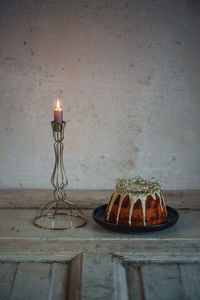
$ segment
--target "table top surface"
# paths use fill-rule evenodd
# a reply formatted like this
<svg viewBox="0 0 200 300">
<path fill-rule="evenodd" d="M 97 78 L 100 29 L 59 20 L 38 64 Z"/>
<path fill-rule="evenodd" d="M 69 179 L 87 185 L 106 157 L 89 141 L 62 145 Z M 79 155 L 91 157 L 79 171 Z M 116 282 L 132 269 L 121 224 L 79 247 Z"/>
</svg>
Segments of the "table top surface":
<svg viewBox="0 0 200 300">
<path fill-rule="evenodd" d="M 68 195 L 71 200 L 82 208 L 88 222 L 84 227 L 73 230 L 55 231 L 44 230 L 34 226 L 32 221 L 40 205 L 52 200 L 52 190 L 0 190 L 0 260 L 1 264 L 0 271 L 1 275 L 0 282 L 5 287 L 0 289 L 4 299 L 22 299 L 26 294 L 22 289 L 23 282 L 27 281 L 27 290 L 31 294 L 29 298 L 36 299 L 63 299 L 67 294 L 68 299 L 155 299 L 159 299 L 159 290 L 152 288 L 159 279 L 165 289 L 170 286 L 169 291 L 163 299 L 172 299 L 175 294 L 177 300 L 183 296 L 187 299 L 193 299 L 190 297 L 200 297 L 197 287 L 200 283 L 200 257 L 200 191 L 196 190 L 174 191 L 164 191 L 166 204 L 178 210 L 180 215 L 178 222 L 172 227 L 161 231 L 136 234 L 126 234 L 109 231 L 95 223 L 92 217 L 92 210 L 100 205 L 108 203 L 112 191 L 94 190 L 68 190 Z M 36 290 L 31 287 L 30 282 L 38 283 L 40 277 L 43 282 L 40 289 Z M 193 274 L 196 280 L 191 281 L 189 274 Z M 193 286 L 188 297 L 189 287 Z M 152 277 L 152 269 L 156 275 Z M 42 272 L 42 276 L 36 276 Z"/>
</svg>

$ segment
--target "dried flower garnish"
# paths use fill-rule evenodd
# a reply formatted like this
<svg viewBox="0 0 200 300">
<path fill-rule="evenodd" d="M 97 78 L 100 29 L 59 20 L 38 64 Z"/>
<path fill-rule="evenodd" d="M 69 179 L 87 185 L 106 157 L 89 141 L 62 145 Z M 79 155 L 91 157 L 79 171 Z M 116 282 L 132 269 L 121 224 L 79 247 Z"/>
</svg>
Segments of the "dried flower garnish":
<svg viewBox="0 0 200 300">
<path fill-rule="evenodd" d="M 120 192 L 130 193 L 141 194 L 145 195 L 153 193 L 159 190 L 160 190 L 161 186 L 160 183 L 153 178 L 150 180 L 146 180 L 142 178 L 139 176 L 135 176 L 131 178 L 117 178 L 116 181 L 116 189 Z"/>
</svg>

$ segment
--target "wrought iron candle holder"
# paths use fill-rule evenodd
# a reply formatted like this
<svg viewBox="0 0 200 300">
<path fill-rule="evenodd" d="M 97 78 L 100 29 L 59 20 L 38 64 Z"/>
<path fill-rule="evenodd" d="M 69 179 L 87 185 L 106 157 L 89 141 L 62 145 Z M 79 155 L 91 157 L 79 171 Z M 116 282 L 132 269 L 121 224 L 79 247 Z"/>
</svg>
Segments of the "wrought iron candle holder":
<svg viewBox="0 0 200 300">
<path fill-rule="evenodd" d="M 82 210 L 73 203 L 67 199 L 67 197 L 65 189 L 68 185 L 68 181 L 64 167 L 63 158 L 63 152 L 64 146 L 63 142 L 64 136 L 64 129 L 67 122 L 57 123 L 53 121 L 51 123 L 53 132 L 55 157 L 55 163 L 54 168 L 51 179 L 51 183 L 54 188 L 53 196 L 54 200 L 42 205 L 36 216 L 33 221 L 33 222 L 37 227 L 49 230 L 55 230 L 74 229 L 86 225 L 86 220 L 83 214 Z"/>
</svg>

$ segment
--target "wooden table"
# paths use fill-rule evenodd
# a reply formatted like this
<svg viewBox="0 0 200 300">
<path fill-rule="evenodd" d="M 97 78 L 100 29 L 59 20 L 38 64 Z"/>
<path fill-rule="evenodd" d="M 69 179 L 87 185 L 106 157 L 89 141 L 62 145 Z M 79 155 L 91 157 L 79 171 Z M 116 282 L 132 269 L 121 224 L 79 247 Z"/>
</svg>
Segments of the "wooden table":
<svg viewBox="0 0 200 300">
<path fill-rule="evenodd" d="M 95 223 L 91 216 L 93 208 L 108 202 L 112 191 L 69 191 L 69 197 L 83 208 L 88 220 L 88 224 L 82 228 L 71 231 L 48 231 L 37 228 L 31 224 L 38 207 L 52 198 L 52 191 L 34 190 L 0 190 L 0 299 L 26 299 L 47 300 L 65 299 L 76 300 L 80 299 L 91 300 L 98 299 L 102 300 L 107 299 L 112 300 L 143 299 L 200 299 L 200 191 L 166 191 L 166 204 L 179 210 L 180 218 L 176 225 L 163 231 L 152 233 L 128 235 L 108 231 Z"/>
</svg>

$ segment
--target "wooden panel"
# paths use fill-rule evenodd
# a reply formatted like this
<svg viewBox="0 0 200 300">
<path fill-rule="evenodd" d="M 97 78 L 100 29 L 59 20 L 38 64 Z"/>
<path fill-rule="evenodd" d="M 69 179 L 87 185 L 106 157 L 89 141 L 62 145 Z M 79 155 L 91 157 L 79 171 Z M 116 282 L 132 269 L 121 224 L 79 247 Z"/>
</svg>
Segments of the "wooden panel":
<svg viewBox="0 0 200 300">
<path fill-rule="evenodd" d="M 71 300 L 97 300 L 101 299 L 118 300 L 135 300 L 133 299 L 141 300 L 186 299 L 191 300 L 200 298 L 199 285 L 200 287 L 200 263 L 168 263 L 164 262 L 160 263 L 155 262 L 137 263 L 133 261 L 124 261 L 110 254 L 96 253 L 88 253 L 79 255 L 72 260 L 70 266 L 65 263 L 36 263 L 32 262 L 26 263 L 0 263 L 0 299 L 35 299 L 62 300 L 66 299 Z"/>
<path fill-rule="evenodd" d="M 52 190 L 0 190 L 0 208 L 14 208 L 16 207 L 21 208 L 35 208 L 40 206 L 44 203 L 52 200 Z M 68 190 L 67 192 L 70 199 L 82 207 L 87 208 L 94 208 L 102 204 L 108 203 L 112 193 L 112 190 Z M 167 205 L 171 206 L 175 208 L 184 209 L 200 209 L 200 190 L 180 190 L 174 191 L 164 191 L 165 196 Z"/>
<path fill-rule="evenodd" d="M 36 210 L 32 209 L 19 209 L 15 210 L 11 209 L 0 209 L 0 239 L 12 238 L 14 240 L 24 239 L 46 240 L 53 239 L 57 240 L 74 241 L 80 240 L 90 241 L 99 240 L 97 241 L 110 240 L 117 240 L 124 241 L 140 239 L 148 240 L 161 239 L 184 239 L 182 238 L 190 239 L 199 238 L 199 230 L 200 224 L 199 211 L 180 211 L 180 218 L 177 224 L 170 228 L 160 231 L 150 233 L 136 234 L 130 234 L 128 235 L 107 230 L 95 223 L 92 217 L 92 210 L 87 210 L 84 212 L 88 222 L 86 226 L 73 230 L 69 230 L 66 235 L 66 230 L 60 231 L 49 231 L 37 228 L 32 224 L 32 220 L 36 213 Z"/>
<path fill-rule="evenodd" d="M 15 246 L 15 249 L 14 246 L 12 242 L 12 251 L 11 253 L 7 253 L 3 251 L 0 247 L 0 261 L 3 262 L 8 262 L 8 261 L 13 263 L 20 262 L 36 262 L 49 263 L 53 262 L 66 263 L 70 262 L 75 256 L 79 254 L 80 253 L 73 253 L 67 252 L 61 253 L 58 249 L 58 245 L 54 243 L 55 247 L 53 248 L 58 250 L 51 254 L 51 250 L 48 243 L 44 245 L 46 245 L 45 249 L 44 249 L 42 244 L 37 244 L 38 248 L 39 249 L 35 249 L 31 241 L 30 240 L 28 244 L 26 244 L 22 243 L 23 247 L 25 247 L 18 252 L 18 250 Z M 29 251 L 32 247 L 32 251 L 29 252 Z M 3 244 L 0 245 L 3 247 Z"/>
<path fill-rule="evenodd" d="M 51 275 L 51 283 L 48 300 L 62 300 L 67 299 L 68 285 L 69 272 L 69 268 L 67 264 L 65 263 L 54 263 L 52 264 Z"/>
<path fill-rule="evenodd" d="M 82 274 L 82 286 L 81 284 L 82 292 L 82 300 L 91 300 L 114 299 L 113 290 L 113 273 L 112 271 L 113 267 L 112 260 L 112 256 L 108 254 L 107 255 L 97 254 L 86 254 L 83 259 Z"/>
<path fill-rule="evenodd" d="M 37 228 L 32 224 L 32 220 L 36 213 L 36 209 L 10 209 L 14 205 L 25 207 L 37 206 L 46 201 L 50 201 L 51 191 L 17 191 L 0 191 L 0 207 L 10 207 L 0 209 L 0 260 L 5 262 L 0 265 L 0 299 L 40 299 L 57 300 L 66 299 L 70 300 L 93 299 L 125 300 L 132 299 L 190 299 L 200 298 L 199 290 L 200 282 L 200 220 L 199 215 L 200 203 L 199 199 L 200 191 L 174 191 L 166 192 L 168 205 L 180 208 L 180 219 L 176 225 L 166 230 L 154 233 L 126 235 L 106 230 L 94 222 L 92 216 L 92 208 L 108 201 L 111 191 L 70 191 L 71 198 L 82 206 L 87 208 L 84 212 L 89 222 L 85 227 L 70 231 L 48 231 Z"/>
<path fill-rule="evenodd" d="M 69 271 L 70 275 L 69 278 L 68 287 L 68 291 L 67 300 L 81 300 L 81 289 L 82 271 L 82 255 L 78 255 L 70 262 Z"/>
<path fill-rule="evenodd" d="M 166 247 L 168 253 L 160 251 L 161 252 L 155 251 L 151 252 L 135 253 L 128 253 L 114 254 L 118 257 L 122 259 L 126 264 L 126 262 L 131 263 L 147 263 L 151 262 L 168 263 L 196 263 L 200 263 L 200 253 L 195 253 L 195 248 L 193 252 L 194 253 L 184 253 L 184 250 L 178 253 L 178 246 L 177 249 L 176 253 L 170 253 L 169 248 Z"/>
<path fill-rule="evenodd" d="M 176 241 L 175 239 L 163 240 L 140 239 L 119 241 L 110 239 L 102 241 L 82 241 L 50 240 L 46 241 L 38 240 L 17 240 L 8 239 L 4 240 L 1 240 L 0 259 L 6 261 L 11 260 L 16 261 L 15 256 L 21 260 L 34 259 L 37 255 L 39 260 L 48 260 L 52 257 L 60 259 L 60 255 L 64 257 L 65 253 L 70 252 L 70 256 L 76 255 L 81 251 L 85 252 L 108 253 L 113 253 L 119 256 L 133 256 L 139 252 L 144 254 L 151 258 L 152 253 L 160 256 L 166 254 L 166 251 L 172 255 L 176 255 L 178 256 L 184 254 L 188 261 L 192 261 L 194 255 L 194 260 L 199 260 L 200 246 L 200 240 L 195 241 L 191 239 L 187 240 L 180 240 Z M 47 259 L 44 259 L 45 255 Z"/>
<path fill-rule="evenodd" d="M 181 280 L 182 284 L 182 288 L 184 293 L 185 299 L 192 299 L 190 300 L 196 299 L 200 299 L 200 264 L 181 264 L 180 267 Z"/>
<path fill-rule="evenodd" d="M 84 227 L 74 230 L 66 232 L 67 231 L 48 231 L 35 227 L 31 222 L 36 212 L 34 209 L 19 209 L 15 210 L 9 209 L 0 209 L 0 241 L 1 245 L 0 254 L 5 259 L 12 255 L 22 256 L 26 255 L 36 257 L 38 254 L 42 256 L 47 255 L 51 256 L 56 255 L 61 257 L 71 253 L 72 256 L 83 251 L 95 252 L 124 253 L 139 253 L 144 252 L 151 253 L 166 252 L 166 248 L 169 253 L 189 253 L 194 254 L 200 252 L 200 243 L 199 232 L 200 224 L 199 211 L 182 211 L 180 214 L 180 219 L 176 225 L 166 230 L 153 233 L 127 235 L 118 233 L 114 233 L 101 227 L 92 220 L 92 211 L 88 209 L 85 213 L 88 219 L 88 224 Z"/>
<path fill-rule="evenodd" d="M 11 295 L 11 299 L 14 300 L 23 300 L 30 299 L 28 300 L 36 299 L 40 300 L 41 299 L 48 299 L 50 284 L 50 275 L 51 273 L 50 264 L 42 263 L 20 263 L 17 272 Z"/>
<path fill-rule="evenodd" d="M 5 260 L 13 258 L 14 254 L 19 259 L 26 256 L 34 259 L 43 260 L 45 256 L 49 257 L 57 256 L 61 258 L 66 256 L 67 254 L 72 257 L 82 252 L 106 252 L 119 254 L 150 253 L 167 253 L 194 255 L 200 254 L 200 240 L 199 236 L 200 220 L 198 211 L 182 211 L 180 215 L 180 219 L 176 225 L 166 230 L 153 233 L 129 235 L 114 233 L 103 228 L 94 222 L 91 215 L 91 211 L 87 211 L 88 223 L 85 227 L 71 231 L 48 231 L 39 229 L 32 225 L 31 221 L 35 213 L 35 210 L 19 210 L 15 211 L 10 209 L 2 209 L 0 212 L 0 242 L 1 246 L 0 251 L 1 258 Z"/>
<path fill-rule="evenodd" d="M 128 300 L 128 292 L 126 282 L 126 277 L 125 268 L 121 265 L 121 260 L 114 258 L 111 254 L 93 253 L 87 253 L 76 257 L 71 263 L 69 284 L 68 295 L 67 300 L 100 300 L 104 299 L 115 300 Z"/>
<path fill-rule="evenodd" d="M 175 263 L 148 263 L 142 264 L 130 263 L 126 263 L 127 277 L 130 298 L 131 300 L 135 299 L 142 300 L 144 299 L 149 300 L 163 300 L 174 299 L 178 300 L 185 299 L 191 300 L 196 299 L 200 299 L 200 264 L 188 263 L 183 263 L 179 264 Z"/>
<path fill-rule="evenodd" d="M 15 277 L 17 268 L 17 263 L 0 263 L 0 299 L 5 300 L 9 299 Z"/>
<path fill-rule="evenodd" d="M 44 299 L 53 300 L 62 300 L 66 298 L 67 290 L 67 280 L 68 276 L 66 264 L 56 263 L 51 264 L 47 263 L 32 263 L 19 263 L 18 266 L 15 278 L 10 295 L 10 299 L 14 300 L 17 299 L 24 300 L 22 299 L 36 300 Z"/>
<path fill-rule="evenodd" d="M 113 278 L 114 298 L 116 300 L 121 300 L 121 299 L 125 300 L 129 300 L 129 294 L 127 282 L 127 277 L 125 267 L 123 263 L 120 259 L 114 258 L 113 259 Z"/>
<path fill-rule="evenodd" d="M 140 300 L 144 300 L 145 298 L 144 293 L 144 289 L 142 276 L 141 271 L 141 266 L 138 264 L 127 264 L 126 268 L 127 272 L 127 280 L 128 284 L 129 296 L 131 300 L 135 299 Z"/>
<path fill-rule="evenodd" d="M 145 298 L 149 300 L 165 300 L 174 299 L 179 300 L 183 299 L 183 292 L 181 282 L 179 269 L 177 264 L 146 264 L 141 266 L 141 270 L 143 282 L 144 292 Z"/>
<path fill-rule="evenodd" d="M 69 267 L 64 263 L 33 263 L 35 262 L 13 264 L 5 263 L 4 271 L 6 270 L 8 275 L 6 279 L 10 278 L 6 283 L 6 291 L 2 289 L 3 298 L 0 299 L 6 299 L 6 297 L 10 299 L 35 299 L 62 300 L 66 299 L 71 300 L 79 300 L 83 299 L 92 300 L 102 299 L 119 300 L 121 299 L 128 300 L 128 292 L 126 282 L 126 272 L 120 260 L 109 254 L 86 253 L 88 254 L 80 255 L 73 259 Z M 17 272 L 15 270 L 18 265 Z M 15 269 L 8 267 L 15 267 Z"/>
</svg>

